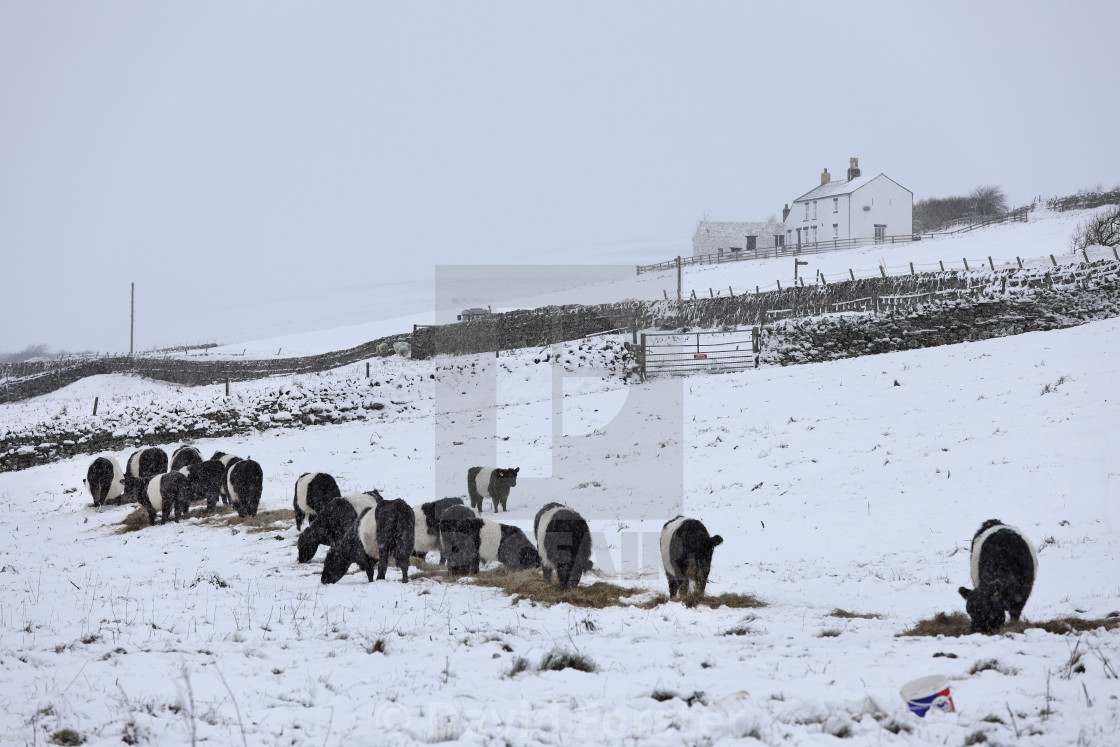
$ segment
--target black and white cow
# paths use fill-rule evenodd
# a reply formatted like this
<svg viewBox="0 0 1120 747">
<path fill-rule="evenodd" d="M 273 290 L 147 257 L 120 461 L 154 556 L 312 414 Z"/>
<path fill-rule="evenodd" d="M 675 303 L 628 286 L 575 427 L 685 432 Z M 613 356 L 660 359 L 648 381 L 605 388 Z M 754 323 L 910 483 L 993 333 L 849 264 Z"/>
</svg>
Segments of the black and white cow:
<svg viewBox="0 0 1120 747">
<path fill-rule="evenodd" d="M 94 507 L 99 507 L 105 504 L 109 499 L 116 499 L 117 505 L 120 505 L 124 487 L 122 480 L 123 472 L 117 460 L 113 456 L 95 458 L 88 467 L 86 477 L 83 481 L 93 500 Z"/>
<path fill-rule="evenodd" d="M 995 519 L 984 522 L 974 536 L 971 553 L 971 577 L 974 588 L 959 587 L 959 593 L 966 601 L 966 609 L 971 621 L 971 633 L 995 633 L 1005 624 L 1005 611 L 1010 613 L 1011 621 L 1018 621 L 1024 606 L 1032 590 L 1038 567 L 1036 547 L 1016 528 Z"/>
<path fill-rule="evenodd" d="M 586 521 L 574 510 L 562 505 L 548 504 L 536 515 L 534 523 L 544 579 L 549 582 L 554 570 L 562 588 L 567 589 L 577 586 L 583 573 L 592 568 L 591 553 L 591 535 Z"/>
<path fill-rule="evenodd" d="M 198 462 L 194 464 L 182 467 L 177 471 L 188 478 L 187 492 L 189 501 L 194 502 L 205 501 L 207 512 L 213 511 L 219 502 L 226 477 L 226 467 L 221 461 L 212 459 Z"/>
<path fill-rule="evenodd" d="M 328 502 L 319 513 L 315 522 L 310 524 L 301 532 L 297 541 L 297 561 L 301 563 L 309 562 L 314 556 L 319 546 L 324 544 L 330 546 L 337 544 L 366 508 L 373 508 L 377 502 L 373 496 L 364 493 L 359 495 L 335 498 Z"/>
<path fill-rule="evenodd" d="M 238 513 L 240 517 L 256 516 L 263 490 L 263 470 L 259 464 L 251 459 L 245 459 L 234 462 L 227 470 L 225 484 L 231 505 Z"/>
<path fill-rule="evenodd" d="M 166 452 L 160 447 L 148 447 L 134 452 L 127 461 L 124 470 L 125 476 L 130 476 L 144 481 L 155 475 L 166 473 L 168 469 L 168 458 Z M 130 481 L 125 483 L 124 497 L 138 499 L 138 491 L 141 483 Z"/>
<path fill-rule="evenodd" d="M 203 461 L 201 454 L 195 446 L 184 445 L 175 450 L 171 457 L 169 471 L 179 471 L 181 468 L 193 465 Z"/>
<path fill-rule="evenodd" d="M 189 501 L 187 495 L 187 478 L 179 472 L 169 472 L 145 478 L 141 478 L 126 474 L 122 479 L 126 492 L 132 490 L 137 494 L 139 503 L 148 513 L 150 525 L 155 525 L 157 513 L 161 515 L 161 524 L 166 524 L 174 509 L 174 522 L 189 515 Z"/>
<path fill-rule="evenodd" d="M 357 521 L 350 526 L 342 539 L 330 548 L 325 559 L 321 579 L 322 584 L 333 584 L 342 578 L 352 564 L 357 564 L 361 570 L 365 571 L 370 582 L 374 581 L 374 568 L 377 567 L 377 579 L 385 579 L 389 556 L 394 558 L 402 572 L 402 582 L 407 582 L 408 565 L 413 543 L 414 514 L 408 504 L 399 500 L 383 500 L 374 507 L 363 510 Z"/>
<path fill-rule="evenodd" d="M 538 552 L 521 529 L 514 526 L 486 520 L 481 534 L 480 557 L 483 562 L 497 560 L 509 571 L 518 571 L 541 566 L 541 560 Z M 492 525 L 497 525 L 496 550 L 494 531 Z"/>
<path fill-rule="evenodd" d="M 315 520 L 315 515 L 332 499 L 341 497 L 341 492 L 334 477 L 326 473 L 305 473 L 296 480 L 293 501 L 297 532 L 301 527 L 304 518 L 307 517 L 309 524 Z"/>
<path fill-rule="evenodd" d="M 480 563 L 480 541 L 483 521 L 472 508 L 464 505 L 451 505 L 442 512 L 439 521 L 439 547 L 441 555 L 441 562 L 446 562 L 449 575 L 460 575 L 479 572 Z"/>
<path fill-rule="evenodd" d="M 507 510 L 506 504 L 511 488 L 515 486 L 519 468 L 510 469 L 496 468 L 472 467 L 468 469 L 468 492 L 471 502 L 471 506 L 476 508 L 481 512 L 483 508 L 483 503 L 486 498 L 492 498 L 495 513 L 500 503 L 503 512 Z"/>
<path fill-rule="evenodd" d="M 461 497 L 448 497 L 439 500 L 425 503 L 414 507 L 415 519 L 415 539 L 413 555 L 422 558 L 426 557 L 427 553 L 439 550 L 439 521 L 444 510 L 451 506 L 464 505 Z"/>
<path fill-rule="evenodd" d="M 210 460 L 216 460 L 222 463 L 226 471 L 228 477 L 228 472 L 232 465 L 242 460 L 242 458 L 220 451 L 216 451 Z M 230 501 L 227 489 L 226 481 L 226 477 L 223 477 L 220 493 L 220 496 L 224 504 L 229 505 Z"/>
<path fill-rule="evenodd" d="M 668 582 L 670 599 L 688 594 L 691 581 L 693 594 L 703 597 L 710 572 L 713 549 L 724 541 L 720 535 L 710 536 L 706 528 L 699 520 L 678 516 L 666 523 L 662 530 L 660 540 L 661 557 Z"/>
</svg>

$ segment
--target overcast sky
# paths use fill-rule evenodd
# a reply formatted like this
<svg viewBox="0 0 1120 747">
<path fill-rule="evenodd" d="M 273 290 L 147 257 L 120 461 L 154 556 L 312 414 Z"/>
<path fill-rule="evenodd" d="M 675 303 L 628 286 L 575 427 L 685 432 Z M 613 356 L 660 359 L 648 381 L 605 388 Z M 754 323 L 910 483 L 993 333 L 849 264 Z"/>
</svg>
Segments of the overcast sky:
<svg viewBox="0 0 1120 747">
<path fill-rule="evenodd" d="M 0 246 L 4 260 L 0 352 L 40 342 L 58 349 L 128 350 L 129 282 L 137 283 L 137 348 L 230 339 L 256 331 L 246 319 L 266 309 L 278 332 L 328 322 L 335 297 L 373 316 L 394 316 L 374 288 L 383 283 L 414 283 L 417 309 L 432 302 L 425 288 L 438 264 L 613 261 L 640 248 L 651 262 L 688 250 L 697 219 L 763 220 L 818 183 L 822 167 L 841 179 L 853 155 L 866 175 L 884 172 L 921 198 L 965 193 L 976 185 L 1001 184 L 1014 206 L 1047 195 L 1120 184 L 1116 42 L 1120 4 L 1112 2 L 917 3 L 605 2 L 24 2 L 0 0 Z M 230 326 L 216 329 L 213 318 L 225 314 Z"/>
</svg>

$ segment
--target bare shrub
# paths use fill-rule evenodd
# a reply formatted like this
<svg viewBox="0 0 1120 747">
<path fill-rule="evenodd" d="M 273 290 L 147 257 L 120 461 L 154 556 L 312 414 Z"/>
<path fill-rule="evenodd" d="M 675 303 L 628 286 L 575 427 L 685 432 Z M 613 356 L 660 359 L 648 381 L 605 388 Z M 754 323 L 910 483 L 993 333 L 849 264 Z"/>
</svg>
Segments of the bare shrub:
<svg viewBox="0 0 1120 747">
<path fill-rule="evenodd" d="M 1070 239 L 1071 248 L 1075 251 L 1081 251 L 1090 246 L 1096 246 L 1115 247 L 1120 246 L 1120 204 L 1090 218 L 1078 225 Z"/>
</svg>

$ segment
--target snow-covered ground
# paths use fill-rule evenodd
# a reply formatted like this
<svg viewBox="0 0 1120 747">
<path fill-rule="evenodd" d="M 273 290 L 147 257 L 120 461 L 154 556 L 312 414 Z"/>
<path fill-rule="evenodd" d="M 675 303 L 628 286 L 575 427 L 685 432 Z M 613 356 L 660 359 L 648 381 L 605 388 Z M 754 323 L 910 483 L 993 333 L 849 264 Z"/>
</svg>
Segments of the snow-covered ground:
<svg viewBox="0 0 1120 747">
<path fill-rule="evenodd" d="M 1113 437 L 1120 418 L 1120 319 L 1065 330 L 906 353 L 640 385 L 595 370 L 532 365 L 533 350 L 497 360 L 494 450 L 501 461 L 524 469 L 503 520 L 528 529 L 539 505 L 558 496 L 592 519 L 598 574 L 584 578 L 646 589 L 633 606 L 594 609 L 514 600 L 492 589 L 420 575 L 404 586 L 395 571 L 372 585 L 356 572 L 332 587 L 319 584 L 322 553 L 309 565 L 297 565 L 290 519 L 253 531 L 235 521 L 201 519 L 118 534 L 129 507 L 93 509 L 81 488 L 87 457 L 0 476 L 0 743 L 40 744 L 69 728 L 93 744 L 416 744 L 833 744 L 939 744 L 1113 745 L 1120 730 L 1120 631 L 937 638 L 898 636 L 922 619 L 964 610 L 956 587 L 968 584 L 968 545 L 979 523 L 994 516 L 1021 528 L 1039 548 L 1040 574 L 1024 616 L 1102 618 L 1120 609 L 1120 475 Z M 416 504 L 443 495 L 436 464 L 464 474 L 470 465 L 446 433 L 446 386 L 469 383 L 469 366 L 480 359 L 385 360 L 402 388 L 386 395 L 385 418 L 197 442 L 204 454 L 216 449 L 252 457 L 265 467 L 263 512 L 290 508 L 294 480 L 305 471 L 331 471 L 347 493 L 373 488 Z M 715 554 L 709 594 L 750 593 L 767 604 L 759 609 L 687 608 L 677 602 L 641 606 L 666 589 L 659 565 L 656 535 L 676 504 L 726 538 Z M 628 493 L 628 466 L 662 456 L 621 439 L 612 425 L 635 417 L 682 471 L 654 501 Z M 898 687 L 927 673 L 948 675 L 957 712 L 920 719 L 906 711 Z M 189 392 L 119 376 L 94 382 L 108 402 L 174 402 Z M 584 656 L 596 671 L 539 671 L 541 660 L 555 650 Z M 352 371 L 242 385 L 308 391 Z M 87 383 L 33 401 L 42 413 L 59 409 Z M 873 617 L 837 617 L 836 609 Z"/>
<path fill-rule="evenodd" d="M 1058 635 L 1035 628 L 996 636 L 922 637 L 898 635 L 940 613 L 964 612 L 956 587 L 969 584 L 969 543 L 980 522 L 993 517 L 1020 527 L 1039 549 L 1040 574 L 1023 616 L 1030 621 L 1107 618 L 1120 610 L 1120 469 L 1114 442 L 1120 415 L 1120 318 L 1059 331 L 819 364 L 634 384 L 602 344 L 424 361 L 378 358 L 368 380 L 363 366 L 238 384 L 228 400 L 219 387 L 189 389 L 123 376 L 93 377 L 42 398 L 0 406 L 0 423 L 16 431 L 51 421 L 78 430 L 91 422 L 92 397 L 100 397 L 99 418 L 140 442 L 154 422 L 183 424 L 219 403 L 252 418 L 338 414 L 337 423 L 196 440 L 205 456 L 217 449 L 257 459 L 266 475 L 261 526 L 243 524 L 228 514 L 124 532 L 132 507 L 93 508 L 82 487 L 88 456 L 0 476 L 0 744 L 44 744 L 80 734 L 87 744 L 604 744 L 1115 745 L 1120 727 L 1120 629 Z M 358 572 L 330 587 L 318 582 L 323 550 L 309 566 L 296 563 L 294 522 L 288 517 L 295 478 L 308 471 L 330 471 L 348 494 L 373 488 L 414 504 L 456 493 L 480 453 L 522 472 L 502 520 L 527 529 L 541 504 L 561 499 L 591 519 L 596 569 L 580 586 L 608 582 L 639 590 L 626 606 L 595 608 L 538 602 L 421 571 L 405 586 L 396 571 L 372 585 Z M 1032 221 L 907 246 L 905 256 L 869 250 L 809 256 L 808 273 L 872 275 L 876 268 L 979 261 L 1072 262 L 1067 237 L 1083 214 L 1032 214 Z M 680 510 L 726 538 L 716 550 L 708 594 L 751 594 L 766 604 L 753 609 L 668 604 L 657 544 L 661 524 Z M 344 348 L 412 327 L 404 318 L 230 345 L 216 355 L 295 355 Z M 494 303 L 501 307 L 673 296 L 677 278 L 672 272 L 582 286 L 572 291 Z M 793 275 L 788 260 L 688 268 L 684 289 L 749 288 Z M 930 673 L 949 677 L 956 714 L 910 715 L 898 692 L 905 682 Z M 542 659 L 558 651 L 582 657 L 595 671 L 541 670 Z"/>
</svg>

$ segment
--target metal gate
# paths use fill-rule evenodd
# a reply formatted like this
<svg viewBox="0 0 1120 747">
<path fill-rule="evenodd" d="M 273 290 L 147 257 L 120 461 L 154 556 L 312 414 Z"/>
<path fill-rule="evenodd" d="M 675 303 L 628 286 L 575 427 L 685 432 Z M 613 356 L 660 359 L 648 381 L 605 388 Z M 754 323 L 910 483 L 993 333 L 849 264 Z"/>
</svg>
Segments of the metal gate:
<svg viewBox="0 0 1120 747">
<path fill-rule="evenodd" d="M 689 375 L 697 373 L 721 373 L 737 371 L 758 367 L 760 347 L 758 326 L 752 328 L 727 332 L 667 333 L 642 333 L 641 338 L 641 369 L 643 378 L 661 375 Z"/>
</svg>

